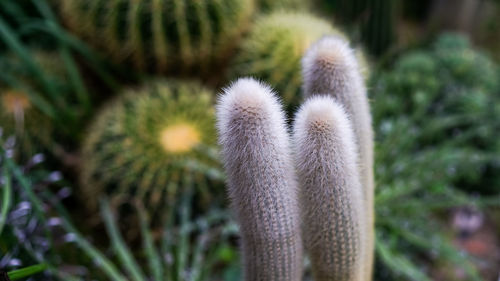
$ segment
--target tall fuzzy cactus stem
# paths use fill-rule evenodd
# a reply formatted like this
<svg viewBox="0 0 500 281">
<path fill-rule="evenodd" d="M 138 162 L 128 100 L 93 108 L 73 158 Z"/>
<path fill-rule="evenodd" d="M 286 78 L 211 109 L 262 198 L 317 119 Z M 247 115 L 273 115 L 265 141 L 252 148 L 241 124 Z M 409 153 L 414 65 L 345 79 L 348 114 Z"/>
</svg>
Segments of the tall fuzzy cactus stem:
<svg viewBox="0 0 500 281">
<path fill-rule="evenodd" d="M 297 188 L 289 145 L 289 136 L 286 129 L 284 115 L 279 102 L 269 87 L 251 79 L 240 79 L 224 91 L 217 106 L 218 129 L 220 134 L 219 139 L 228 180 L 228 193 L 232 203 L 232 208 L 241 229 L 244 270 L 244 280 L 251 281 L 265 280 L 270 281 L 300 281 L 302 276 L 302 249 L 299 218 Z"/>
<path fill-rule="evenodd" d="M 305 247 L 310 256 L 315 281 L 361 281 L 364 273 L 362 269 L 364 245 L 362 237 L 364 233 L 364 218 L 362 194 L 359 170 L 357 163 L 357 151 L 353 134 L 352 126 L 343 108 L 330 97 L 326 96 L 318 96 L 310 99 L 301 107 L 295 118 L 293 139 L 296 158 L 295 162 L 301 190 L 300 195 L 302 210 Z"/>
<path fill-rule="evenodd" d="M 320 93 L 330 95 L 343 106 L 352 122 L 359 158 L 358 162 L 360 166 L 361 179 L 368 231 L 364 240 L 366 240 L 366 253 L 364 270 L 366 274 L 365 279 L 370 281 L 372 273 L 374 240 L 374 209 L 373 198 L 374 194 L 373 157 L 373 131 L 372 131 L 370 110 L 364 81 L 355 52 L 343 38 L 337 37 L 324 37 L 309 48 L 304 57 L 302 63 L 304 82 L 303 89 L 306 97 Z"/>
</svg>

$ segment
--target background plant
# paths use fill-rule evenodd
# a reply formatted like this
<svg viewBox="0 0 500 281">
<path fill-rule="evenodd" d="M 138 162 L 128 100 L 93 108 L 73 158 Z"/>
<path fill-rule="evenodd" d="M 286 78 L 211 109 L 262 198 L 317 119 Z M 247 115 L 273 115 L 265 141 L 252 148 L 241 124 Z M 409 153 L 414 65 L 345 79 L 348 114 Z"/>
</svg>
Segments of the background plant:
<svg viewBox="0 0 500 281">
<path fill-rule="evenodd" d="M 485 55 L 473 49 L 465 38 L 451 33 L 440 37 L 426 49 L 416 50 L 402 55 L 396 62 L 393 70 L 380 73 L 373 81 L 373 103 L 377 143 L 377 151 L 375 168 L 377 183 L 376 205 L 377 213 L 377 249 L 379 260 L 394 271 L 411 280 L 433 280 L 421 267 L 417 263 L 419 254 L 431 260 L 445 259 L 462 266 L 471 280 L 481 280 L 469 258 L 465 257 L 450 242 L 451 232 L 443 227 L 443 220 L 454 206 L 474 206 L 485 209 L 490 205 L 498 205 L 498 197 L 471 196 L 464 191 L 485 194 L 498 194 L 498 185 L 480 181 L 494 181 L 496 177 L 488 175 L 497 164 L 498 152 L 497 140 L 491 137 L 498 128 L 498 119 L 492 118 L 499 103 L 495 75 L 497 66 Z"/>
<path fill-rule="evenodd" d="M 342 28 L 355 44 L 366 39 L 363 29 L 351 26 L 348 20 L 365 26 L 370 18 L 376 21 L 367 31 L 378 31 L 370 35 L 384 56 L 368 57 L 367 61 L 374 62 L 369 95 L 372 105 L 376 130 L 377 236 L 376 280 L 432 280 L 437 278 L 434 270 L 449 262 L 466 271 L 468 280 L 481 280 L 476 270 L 478 258 L 462 253 L 452 242 L 456 236 L 447 219 L 456 208 L 473 207 L 488 218 L 498 212 L 498 142 L 495 134 L 498 130 L 498 69 L 489 57 L 461 38 L 446 36 L 433 43 L 426 41 L 431 34 L 420 28 L 416 31 L 401 21 L 401 13 L 396 17 L 374 1 L 327 1 L 331 3 L 345 2 L 356 12 L 363 11 L 345 21 L 332 13 L 351 15 L 348 10 L 335 7 L 331 11 L 311 5 L 314 17 L 328 25 L 346 23 Z M 102 235 L 110 221 L 117 221 L 120 235 L 140 270 L 146 278 L 154 278 L 158 271 L 151 270 L 142 248 L 139 214 L 135 204 L 119 204 L 114 200 L 108 205 L 109 215 L 88 214 L 78 185 L 81 143 L 90 125 L 103 111 L 98 108 L 112 99 L 120 99 L 124 88 L 138 88 L 151 78 L 146 72 L 162 70 L 153 64 L 137 69 L 129 67 L 135 60 L 125 55 L 123 64 L 107 56 L 106 48 L 97 47 L 104 42 L 92 42 L 80 33 L 67 28 L 57 1 L 3 0 L 0 4 L 0 88 L 14 89 L 27 95 L 33 107 L 51 126 L 49 149 L 36 146 L 21 158 L 2 158 L 3 163 L 18 163 L 8 169 L 16 199 L 9 205 L 2 200 L 0 210 L 17 210 L 17 198 L 29 203 L 34 211 L 40 206 L 51 210 L 42 214 L 24 211 L 28 221 L 38 222 L 34 236 L 41 241 L 53 236 L 53 246 L 38 260 L 18 246 L 18 259 L 27 265 L 43 262 L 49 266 L 46 274 L 33 276 L 34 280 L 58 279 L 139 280 L 130 271 L 130 263 L 123 267 L 122 253 L 114 254 L 115 235 Z M 201 80 L 214 94 L 235 72 L 224 63 L 243 55 L 244 41 L 249 41 L 265 14 L 279 13 L 282 8 L 290 13 L 305 13 L 305 9 L 295 6 L 293 1 L 279 1 L 279 7 L 265 8 L 265 1 L 252 1 L 255 8 L 244 26 L 233 26 L 244 38 L 230 42 L 234 50 L 215 54 L 209 50 L 202 54 L 221 64 L 216 66 L 194 64 L 192 59 L 176 61 L 169 75 Z M 234 234 L 234 225 L 227 235 L 214 231 L 214 238 L 202 256 L 213 257 L 217 262 L 201 275 L 193 274 L 203 280 L 208 276 L 226 280 L 239 280 L 239 266 L 233 262 L 238 242 Z M 148 229 L 156 245 L 162 244 L 160 233 L 173 232 L 178 238 L 171 241 L 197 241 L 202 227 L 183 238 L 179 229 L 182 216 L 179 207 L 183 199 L 179 192 L 172 207 L 174 216 L 172 224 L 150 218 Z M 160 249 L 158 254 L 183 252 L 159 261 L 172 270 L 168 280 L 185 279 L 189 268 L 201 268 L 194 265 L 194 246 L 188 250 L 175 250 L 180 243 L 175 243 L 170 251 Z M 300 81 L 300 73 L 291 71 L 291 62 L 299 59 L 290 56 L 274 66 L 277 73 L 287 74 L 292 80 L 270 77 L 256 72 L 251 74 L 269 82 L 281 93 L 289 86 L 297 89 L 292 96 L 300 101 L 300 90 L 293 81 Z M 57 199 L 61 182 L 47 184 L 47 178 L 53 170 L 60 171 L 72 189 L 71 196 Z M 190 225 L 212 209 L 221 210 L 225 202 L 207 200 L 206 208 L 190 206 L 192 214 L 187 220 Z M 0 245 L 5 245 L 0 260 L 13 251 L 10 242 L 17 238 L 12 234 L 12 223 L 9 219 L 0 236 Z M 426 17 L 422 7 L 428 7 L 430 1 L 420 1 L 417 8 L 409 2 L 402 7 L 412 6 L 422 26 Z M 243 66 L 264 65 L 260 60 L 264 56 L 269 58 L 271 47 L 262 49 L 261 55 L 249 58 Z M 49 53 L 57 68 L 47 67 L 36 58 L 38 52 Z M 34 167 L 26 168 L 35 155 L 42 151 L 47 159 Z M 15 226 L 22 232 L 30 233 L 29 223 Z M 16 133 L 2 125 L 5 129 L 4 140 Z M 216 225 L 226 224 L 229 219 L 224 213 Z M 14 150 L 20 150 L 22 139 L 17 135 Z M 196 203 L 201 195 L 197 190 L 189 201 Z M 7 182 L 1 180 L 0 193 L 4 196 Z M 200 38 L 188 27 L 187 38 Z M 147 28 L 139 28 L 139 35 L 148 37 Z M 283 48 L 275 49 L 273 54 L 290 53 Z M 218 164 L 210 164 L 205 168 L 218 170 Z M 294 101 L 286 101 L 288 109 L 294 108 Z M 56 226 L 41 223 L 44 218 Z M 292 46 L 289 40 L 282 40 L 286 46 Z M 176 68 L 191 70 L 177 73 Z M 383 38 L 395 38 L 392 44 Z M 154 58 L 156 53 L 143 53 Z M 277 30 L 269 27 L 269 35 Z M 131 237 L 130 229 L 138 230 Z M 178 190 L 188 190 L 184 184 Z M 417 32 L 419 41 L 412 39 Z M 149 19 L 141 13 L 138 18 Z M 195 191 L 201 187 L 194 183 Z"/>
</svg>

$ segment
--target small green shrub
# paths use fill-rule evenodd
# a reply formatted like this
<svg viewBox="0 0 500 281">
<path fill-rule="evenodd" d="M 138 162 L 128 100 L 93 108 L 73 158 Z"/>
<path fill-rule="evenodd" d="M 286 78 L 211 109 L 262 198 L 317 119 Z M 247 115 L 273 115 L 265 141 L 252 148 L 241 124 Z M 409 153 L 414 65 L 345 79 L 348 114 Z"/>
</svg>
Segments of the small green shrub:
<svg viewBox="0 0 500 281">
<path fill-rule="evenodd" d="M 471 47 L 467 40 L 457 35 L 447 34 L 442 36 L 430 47 L 402 54 L 395 62 L 392 68 L 377 75 L 373 81 L 372 92 L 373 109 L 377 142 L 375 170 L 377 183 L 376 196 L 377 252 L 382 269 L 377 271 L 378 278 L 389 280 L 387 276 L 382 275 L 386 268 L 390 269 L 391 280 L 431 280 L 430 265 L 442 259 L 463 269 L 469 280 L 482 280 L 472 259 L 460 252 L 451 241 L 454 233 L 443 224 L 443 218 L 453 207 L 466 206 L 476 206 L 482 208 L 498 204 L 498 197 L 472 196 L 463 190 L 484 195 L 498 193 L 498 184 L 487 184 L 498 180 L 498 161 L 500 154 L 498 139 L 493 136 L 499 129 L 500 122 L 494 116 L 500 102 L 495 77 L 497 67 L 488 57 Z"/>
<path fill-rule="evenodd" d="M 465 190 L 488 193 L 494 191 L 495 184 L 484 184 L 491 179 L 498 185 L 500 178 L 493 175 L 499 172 L 498 158 L 500 154 L 498 140 L 495 136 L 500 127 L 500 121 L 495 117 L 500 101 L 497 76 L 498 66 L 484 54 L 474 49 L 466 39 L 458 35 L 447 34 L 438 38 L 429 49 L 413 51 L 400 57 L 394 65 L 394 69 L 379 75 L 374 85 L 374 115 L 379 125 L 379 137 L 382 141 L 381 146 L 385 145 L 388 130 L 397 130 L 397 126 L 408 126 L 410 131 L 401 136 L 400 145 L 393 149 L 403 150 L 413 153 L 429 149 L 445 149 L 452 155 L 464 157 L 462 161 L 450 162 L 445 173 L 450 176 L 451 184 Z"/>
</svg>

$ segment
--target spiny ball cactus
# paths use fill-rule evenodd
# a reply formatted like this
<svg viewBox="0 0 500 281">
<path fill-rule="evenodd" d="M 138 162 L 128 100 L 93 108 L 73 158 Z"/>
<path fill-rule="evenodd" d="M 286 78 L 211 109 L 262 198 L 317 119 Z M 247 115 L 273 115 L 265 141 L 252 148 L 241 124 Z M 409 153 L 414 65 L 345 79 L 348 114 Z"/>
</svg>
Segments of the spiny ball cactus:
<svg viewBox="0 0 500 281">
<path fill-rule="evenodd" d="M 306 13 L 284 12 L 279 11 L 262 17 L 258 20 L 248 36 L 243 43 L 242 48 L 232 65 L 231 73 L 232 77 L 251 76 L 267 82 L 281 95 L 287 108 L 292 108 L 298 105 L 302 98 L 301 91 L 302 78 L 300 68 L 300 60 L 309 46 L 324 35 L 333 34 L 341 35 L 338 30 L 334 29 L 330 23 L 326 21 Z"/>
<path fill-rule="evenodd" d="M 213 167 L 215 157 L 211 148 L 215 141 L 215 129 L 212 124 L 214 120 L 212 102 L 212 93 L 195 82 L 163 81 L 155 81 L 140 89 L 130 90 L 103 110 L 88 131 L 83 148 L 83 161 L 81 177 L 81 183 L 88 200 L 90 209 L 96 207 L 98 194 L 106 194 L 111 197 L 122 196 L 129 196 L 143 201 L 153 213 L 167 210 L 175 200 L 178 190 L 181 186 L 195 183 L 201 193 L 207 195 L 207 179 L 216 175 Z"/>
<path fill-rule="evenodd" d="M 114 1 L 100 0 L 58 0 L 62 16 L 71 30 L 105 51 L 117 62 L 130 61 L 137 69 L 164 72 L 168 70 L 183 71 L 196 67 L 204 68 L 226 57 L 228 52 L 234 47 L 242 33 L 246 28 L 253 13 L 253 0 L 191 0 L 187 1 L 171 0 L 118 0 Z"/>
<path fill-rule="evenodd" d="M 240 79 L 224 91 L 217 107 L 218 130 L 220 134 L 219 141 L 222 147 L 222 153 L 227 175 L 228 191 L 237 220 L 240 225 L 244 268 L 244 280 L 251 281 L 263 280 L 276 281 L 300 281 L 302 277 L 302 247 L 297 189 L 284 115 L 280 103 L 269 88 L 252 79 Z"/>
<path fill-rule="evenodd" d="M 51 142 L 53 127 L 49 118 L 44 115 L 34 107 L 27 94 L 21 91 L 14 89 L 0 89 L 0 127 L 4 136 L 14 136 L 19 145 L 15 152 L 19 158 L 30 157 L 34 154 L 40 152 L 49 146 Z"/>
<path fill-rule="evenodd" d="M 360 166 L 361 183 L 363 188 L 363 203 L 369 231 L 365 235 L 364 239 L 367 250 L 364 264 L 367 280 L 371 275 L 373 259 L 374 235 L 373 231 L 374 219 L 374 207 L 373 198 L 374 194 L 373 155 L 373 134 L 371 124 L 371 115 L 365 86 L 361 71 L 354 51 L 345 40 L 339 37 L 325 37 L 314 44 L 307 52 L 302 60 L 304 81 L 304 96 L 309 97 L 319 94 L 326 94 L 332 97 L 345 108 L 349 119 L 351 119 L 354 130 L 356 147 L 359 155 L 357 162 Z"/>
<path fill-rule="evenodd" d="M 356 143 L 352 125 L 344 109 L 329 96 L 315 96 L 306 101 L 295 116 L 293 136 L 296 168 L 300 185 L 304 242 L 311 260 L 313 277 L 315 281 L 340 280 L 351 280 L 355 281 L 366 280 L 362 277 L 365 273 L 361 270 L 366 254 L 366 246 L 363 238 L 365 234 L 365 214 L 359 170 Z"/>
<path fill-rule="evenodd" d="M 2 128 L 4 136 L 15 136 L 18 143 L 16 147 L 16 153 L 19 158 L 29 158 L 35 153 L 39 153 L 47 150 L 51 148 L 53 141 L 55 130 L 53 123 L 49 117 L 43 113 L 31 99 L 35 98 L 39 100 L 44 96 L 42 92 L 42 87 L 38 82 L 26 68 L 24 63 L 16 56 L 9 54 L 0 59 L 0 69 L 3 69 L 5 77 L 10 77 L 8 81 L 0 81 L 0 127 Z M 66 81 L 68 77 L 64 70 L 63 64 L 57 55 L 50 53 L 37 50 L 33 50 L 32 58 L 34 63 L 39 65 L 48 75 L 59 78 L 48 82 L 59 91 L 68 91 L 68 86 Z"/>
</svg>

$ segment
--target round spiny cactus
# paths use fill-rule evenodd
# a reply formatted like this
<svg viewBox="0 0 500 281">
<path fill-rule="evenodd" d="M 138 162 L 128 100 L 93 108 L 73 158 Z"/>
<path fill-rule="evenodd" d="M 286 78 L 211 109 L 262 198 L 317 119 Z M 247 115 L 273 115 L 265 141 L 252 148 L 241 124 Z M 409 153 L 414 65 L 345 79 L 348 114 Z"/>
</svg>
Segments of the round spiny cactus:
<svg viewBox="0 0 500 281">
<path fill-rule="evenodd" d="M 0 59 L 0 68 L 5 70 L 6 77 L 11 77 L 12 79 L 0 81 L 0 127 L 4 136 L 14 136 L 18 144 L 16 147 L 16 156 L 22 159 L 29 158 L 34 154 L 51 148 L 54 135 L 56 129 L 51 119 L 42 112 L 30 98 L 42 96 L 43 88 L 27 69 L 25 65 L 18 57 L 10 54 Z M 50 53 L 38 51 L 33 51 L 32 56 L 33 61 L 37 64 L 46 72 L 47 77 L 55 78 L 48 82 L 59 91 L 67 91 L 68 87 L 66 82 L 68 78 L 64 70 L 63 65 L 58 56 Z"/>
<path fill-rule="evenodd" d="M 163 210 L 175 199 L 176 192 L 180 187 L 196 183 L 197 188 L 203 189 L 211 177 L 216 176 L 217 169 L 213 168 L 215 164 L 212 145 L 215 141 L 214 116 L 212 104 L 212 92 L 193 82 L 156 81 L 139 90 L 130 90 L 103 110 L 90 128 L 83 147 L 83 162 L 81 178 L 82 187 L 88 198 L 90 208 L 94 209 L 99 194 L 106 194 L 111 197 L 128 197 L 142 200 L 153 212 Z M 201 190 L 201 194 L 207 195 L 207 190 Z"/>
<path fill-rule="evenodd" d="M 308 14 L 287 12 L 275 12 L 260 19 L 256 23 L 249 36 L 244 42 L 241 50 L 232 67 L 231 75 L 235 77 L 244 76 L 251 76 L 266 81 L 282 96 L 285 104 L 288 108 L 297 106 L 301 99 L 301 87 L 302 83 L 301 68 L 301 58 L 309 46 L 323 36 L 330 34 L 341 34 L 338 30 L 334 29 L 328 22 Z"/>
<path fill-rule="evenodd" d="M 50 145 L 53 129 L 52 124 L 49 119 L 35 108 L 31 102 L 27 94 L 21 91 L 13 89 L 0 89 L 0 127 L 4 136 L 14 136 L 19 147 L 16 151 L 17 157 L 30 157 L 34 154 L 39 152 Z"/>
<path fill-rule="evenodd" d="M 58 0 L 62 15 L 71 30 L 105 51 L 117 62 L 122 62 L 128 60 L 138 69 L 162 72 L 169 70 L 184 71 L 193 67 L 205 67 L 227 56 L 227 52 L 235 46 L 241 34 L 245 29 L 253 12 L 253 0 L 191 0 L 187 1 L 169 0 L 119 0 L 115 1 L 99 0 Z"/>
</svg>

